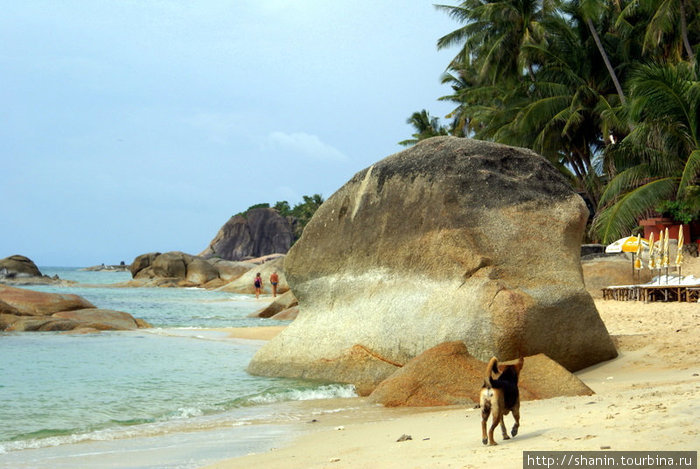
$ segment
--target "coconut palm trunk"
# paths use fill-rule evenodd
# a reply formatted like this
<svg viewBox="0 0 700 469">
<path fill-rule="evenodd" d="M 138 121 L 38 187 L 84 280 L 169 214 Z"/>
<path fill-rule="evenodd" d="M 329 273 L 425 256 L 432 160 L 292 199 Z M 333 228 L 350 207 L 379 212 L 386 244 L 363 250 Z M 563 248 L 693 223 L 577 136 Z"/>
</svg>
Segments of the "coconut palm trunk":
<svg viewBox="0 0 700 469">
<path fill-rule="evenodd" d="M 680 13 L 681 31 L 683 44 L 687 54 L 691 63 L 693 63 L 695 60 L 694 54 L 688 38 L 688 34 L 686 18 L 685 0 L 680 0 L 679 5 Z"/>
<path fill-rule="evenodd" d="M 592 35 L 605 64 L 609 74 L 613 82 L 622 105 L 626 103 L 625 97 L 619 80 L 612 66 L 608 56 L 604 48 L 599 36 L 591 19 L 588 15 L 585 15 L 585 21 Z"/>
</svg>

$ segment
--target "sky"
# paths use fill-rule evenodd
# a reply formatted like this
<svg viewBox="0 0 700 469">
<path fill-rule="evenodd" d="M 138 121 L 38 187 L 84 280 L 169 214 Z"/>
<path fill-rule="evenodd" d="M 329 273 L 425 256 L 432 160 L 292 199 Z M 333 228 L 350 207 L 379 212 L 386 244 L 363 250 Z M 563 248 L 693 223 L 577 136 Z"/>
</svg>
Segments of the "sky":
<svg viewBox="0 0 700 469">
<path fill-rule="evenodd" d="M 327 199 L 357 172 L 402 149 L 397 142 L 411 137 L 413 129 L 406 121 L 413 112 L 426 109 L 434 116 L 444 117 L 453 106 L 437 99 L 451 92 L 439 79 L 456 50 L 437 51 L 436 40 L 460 26 L 426 0 L 0 0 L 0 258 L 21 253 L 40 266 L 85 266 L 126 263 L 147 252 L 181 251 L 195 255 L 204 250 L 227 219 L 255 204 L 285 200 L 293 206 L 307 195 L 320 194 Z"/>
</svg>

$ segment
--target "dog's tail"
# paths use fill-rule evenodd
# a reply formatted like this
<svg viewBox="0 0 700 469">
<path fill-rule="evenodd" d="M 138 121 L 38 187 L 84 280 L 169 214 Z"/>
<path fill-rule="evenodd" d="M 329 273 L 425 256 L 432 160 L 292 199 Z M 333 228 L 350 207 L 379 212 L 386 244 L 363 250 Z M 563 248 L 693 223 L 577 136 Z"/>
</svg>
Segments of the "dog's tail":
<svg viewBox="0 0 700 469">
<path fill-rule="evenodd" d="M 498 372 L 498 361 L 496 357 L 492 357 L 489 362 L 487 366 L 484 378 L 484 385 L 490 388 L 492 385 L 493 374 Z"/>
</svg>

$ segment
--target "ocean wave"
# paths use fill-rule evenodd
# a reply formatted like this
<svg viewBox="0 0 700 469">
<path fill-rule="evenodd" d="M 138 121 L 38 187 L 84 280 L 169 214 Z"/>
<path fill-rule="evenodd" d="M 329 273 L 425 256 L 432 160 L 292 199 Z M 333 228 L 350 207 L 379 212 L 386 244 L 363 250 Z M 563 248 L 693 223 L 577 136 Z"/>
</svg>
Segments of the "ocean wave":
<svg viewBox="0 0 700 469">
<path fill-rule="evenodd" d="M 288 401 L 299 401 L 340 398 L 347 398 L 358 397 L 354 385 L 330 384 L 312 388 L 296 389 L 279 389 L 271 390 L 252 396 L 244 398 L 244 401 L 251 405 L 266 404 Z"/>
</svg>

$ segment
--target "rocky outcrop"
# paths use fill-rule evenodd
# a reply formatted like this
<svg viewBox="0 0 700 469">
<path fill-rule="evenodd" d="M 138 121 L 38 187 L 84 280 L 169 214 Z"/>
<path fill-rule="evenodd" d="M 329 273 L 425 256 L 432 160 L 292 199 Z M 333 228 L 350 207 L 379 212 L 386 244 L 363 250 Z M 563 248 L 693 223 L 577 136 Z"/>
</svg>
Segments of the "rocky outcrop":
<svg viewBox="0 0 700 469">
<path fill-rule="evenodd" d="M 89 308 L 97 308 L 93 304 L 78 295 L 68 294 L 44 293 L 26 289 L 0 285 L 0 300 L 6 304 L 14 308 L 19 316 L 49 316 L 55 312 L 66 311 Z"/>
<path fill-rule="evenodd" d="M 283 310 L 274 315 L 269 319 L 284 321 L 290 321 L 294 320 L 298 316 L 299 310 L 298 306 L 293 306 Z"/>
<path fill-rule="evenodd" d="M 336 361 L 359 346 L 385 361 L 402 365 L 426 350 L 443 342 L 464 341 L 472 354 L 482 361 L 496 355 L 503 360 L 544 353 L 572 371 L 615 357 L 617 353 L 591 297 L 584 288 L 580 260 L 580 246 L 588 215 L 584 202 L 545 159 L 528 150 L 460 138 L 428 138 L 410 149 L 389 157 L 358 173 L 320 207 L 288 254 L 285 264 L 286 277 L 299 302 L 300 314 L 293 323 L 256 353 L 248 368 L 254 374 L 338 380 Z M 345 382 L 355 382 L 368 373 L 364 363 L 357 364 L 355 378 L 350 364 L 342 377 Z M 381 375 L 378 368 L 369 374 Z"/>
<path fill-rule="evenodd" d="M 138 256 L 129 267 L 135 282 L 129 282 L 127 286 L 198 286 L 208 288 L 217 288 L 237 279 L 247 272 L 257 266 L 253 263 L 228 261 L 216 258 L 208 259 L 176 251 L 163 253 L 149 253 Z"/>
<path fill-rule="evenodd" d="M 633 262 L 631 254 L 617 254 L 611 255 L 591 256 L 587 259 L 582 260 L 582 267 L 586 289 L 595 298 L 602 298 L 602 289 L 611 286 L 639 284 L 651 282 L 651 273 L 647 268 L 637 271 L 633 270 Z"/>
<path fill-rule="evenodd" d="M 13 331 L 66 331 L 80 329 L 103 330 L 128 330 L 151 326 L 147 322 L 135 318 L 127 313 L 110 310 L 98 309 L 91 303 L 78 295 L 47 293 L 0 285 L 0 330 Z"/>
<path fill-rule="evenodd" d="M 378 386 L 369 397 L 370 402 L 379 403 L 389 407 L 408 406 L 467 405 L 479 402 L 479 395 L 484 379 L 487 363 L 471 356 L 463 342 L 449 342 L 432 348 L 410 361 Z M 542 353 L 535 356 L 526 357 L 519 381 L 520 396 L 523 401 L 564 396 L 593 395 L 593 391 L 574 375 Z"/>
<path fill-rule="evenodd" d="M 478 394 L 484 379 L 485 363 L 471 356 L 463 342 L 450 342 L 433 347 L 410 361 L 404 366 L 398 369 L 388 378 L 379 384 L 369 397 L 371 401 L 388 407 L 405 406 L 431 406 L 457 404 L 467 405 L 479 402 Z"/>
<path fill-rule="evenodd" d="M 19 255 L 13 255 L 0 260 L 0 278 L 36 277 L 41 277 L 42 275 L 35 263 L 25 256 Z"/>
<path fill-rule="evenodd" d="M 118 265 L 107 265 L 103 264 L 95 266 L 86 267 L 78 270 L 84 271 L 113 272 L 122 272 L 129 271 L 129 265 L 126 265 L 123 261 Z"/>
<path fill-rule="evenodd" d="M 8 285 L 17 285 L 21 286 L 28 285 L 71 285 L 77 283 L 73 281 L 62 280 L 57 276 L 50 277 L 42 274 L 34 262 L 30 259 L 21 255 L 14 255 L 0 260 L 0 283 Z"/>
<path fill-rule="evenodd" d="M 285 311 L 298 305 L 298 301 L 291 291 L 287 291 L 287 292 L 279 296 L 268 306 L 250 315 L 249 317 L 266 318 L 272 318 Z M 284 316 L 281 315 L 276 318 L 280 319 Z M 288 314 L 283 317 L 288 317 Z"/>
<path fill-rule="evenodd" d="M 258 266 L 248 271 L 237 279 L 217 289 L 219 290 L 233 293 L 248 294 L 255 294 L 254 284 L 254 280 L 257 273 L 260 273 L 263 280 L 262 292 L 266 294 L 270 294 L 272 290 L 269 278 L 273 272 L 277 272 L 279 279 L 277 293 L 282 294 L 290 290 L 285 274 L 284 268 L 286 256 L 282 256 Z"/>
<path fill-rule="evenodd" d="M 217 258 L 211 258 L 206 260 L 213 265 L 218 272 L 221 279 L 228 282 L 238 279 L 244 274 L 258 265 L 250 262 L 230 261 Z"/>
<path fill-rule="evenodd" d="M 274 253 L 287 253 L 294 239 L 293 229 L 288 219 L 280 215 L 276 210 L 269 208 L 256 208 L 230 218 L 219 231 L 206 249 L 199 255 L 205 257 L 217 257 L 227 260 L 240 260 L 257 257 Z"/>
</svg>

